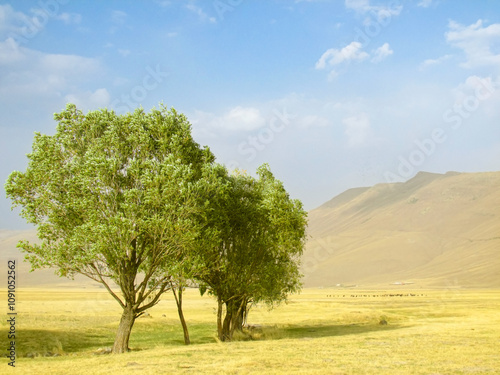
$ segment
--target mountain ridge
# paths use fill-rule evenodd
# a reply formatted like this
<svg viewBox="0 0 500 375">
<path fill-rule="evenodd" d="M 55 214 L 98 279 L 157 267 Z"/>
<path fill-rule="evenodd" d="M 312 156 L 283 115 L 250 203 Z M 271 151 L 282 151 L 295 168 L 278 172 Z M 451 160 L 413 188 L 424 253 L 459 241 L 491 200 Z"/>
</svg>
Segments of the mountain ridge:
<svg viewBox="0 0 500 375">
<path fill-rule="evenodd" d="M 500 172 L 465 173 L 451 172 L 444 174 L 421 172 L 406 182 L 378 184 L 368 188 L 354 188 L 338 195 L 309 213 L 308 241 L 303 259 L 304 286 L 325 287 L 341 284 L 371 284 L 386 285 L 393 282 L 412 279 L 425 286 L 443 286 L 451 283 L 471 287 L 500 287 L 500 195 L 497 189 L 500 184 Z"/>
<path fill-rule="evenodd" d="M 465 173 L 451 172 L 444 174 L 421 172 L 406 182 L 377 184 L 373 186 L 348 189 L 309 212 L 308 240 L 304 254 L 302 267 L 304 287 L 332 287 L 340 284 L 385 287 L 394 283 L 409 281 L 420 287 L 440 287 L 457 286 L 475 288 L 500 288 L 500 176 L 500 172 Z M 24 256 L 16 246 L 19 240 L 37 241 L 36 230 L 0 230 L 0 246 L 2 259 L 18 259 L 18 287 L 90 287 L 99 285 L 82 276 L 76 276 L 74 280 L 59 277 L 50 269 L 31 271 L 29 263 L 22 261 Z M 0 282 L 6 282 L 6 275 L 0 272 Z"/>
</svg>

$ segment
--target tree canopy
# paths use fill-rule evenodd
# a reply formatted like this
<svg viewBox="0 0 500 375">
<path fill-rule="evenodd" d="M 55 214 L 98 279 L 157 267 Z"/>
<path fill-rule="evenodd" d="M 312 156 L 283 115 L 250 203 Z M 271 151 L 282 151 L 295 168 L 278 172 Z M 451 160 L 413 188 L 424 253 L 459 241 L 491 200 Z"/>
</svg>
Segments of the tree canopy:
<svg viewBox="0 0 500 375">
<path fill-rule="evenodd" d="M 219 182 L 212 185 L 217 188 L 206 210 L 208 223 L 205 227 L 205 233 L 200 238 L 197 249 L 202 264 L 196 277 L 201 283 L 202 291 L 207 290 L 216 296 L 218 301 L 218 333 L 221 340 L 231 340 L 234 331 L 242 327 L 243 319 L 249 303 L 265 302 L 271 305 L 285 300 L 288 294 L 297 291 L 300 287 L 300 279 L 299 264 L 305 242 L 306 214 L 299 200 L 291 200 L 282 183 L 273 176 L 267 164 L 257 170 L 257 179 L 241 172 L 230 176 L 219 170 L 218 175 Z M 223 321 L 222 316 L 224 306 L 226 314 Z"/>
<path fill-rule="evenodd" d="M 115 353 L 127 351 L 130 332 L 136 318 L 157 303 L 162 293 L 168 289 L 171 282 L 168 265 L 182 263 L 184 250 L 193 243 L 197 233 L 195 216 L 199 214 L 199 182 L 204 165 L 213 163 L 214 158 L 209 149 L 203 149 L 193 140 L 187 119 L 173 109 L 168 110 L 164 107 L 147 113 L 140 109 L 122 116 L 104 109 L 84 114 L 73 105 L 68 105 L 65 110 L 54 116 L 58 123 L 56 134 L 52 136 L 35 133 L 33 151 L 28 156 L 29 164 L 25 172 L 14 171 L 7 180 L 6 191 L 14 206 L 22 206 L 21 214 L 28 222 L 36 225 L 41 244 L 22 242 L 18 245 L 25 251 L 33 269 L 44 267 L 56 267 L 62 276 L 82 274 L 102 284 L 122 307 L 123 312 L 113 349 Z M 120 293 L 113 287 L 113 283 L 118 286 Z"/>
<path fill-rule="evenodd" d="M 131 331 L 136 319 L 159 301 L 165 291 L 173 289 L 187 344 L 189 337 L 182 310 L 182 290 L 188 284 L 196 283 L 204 294 L 207 290 L 218 299 L 217 323 L 219 339 L 231 341 L 234 330 L 241 329 L 248 307 L 253 303 L 264 302 L 270 305 L 286 300 L 287 295 L 301 288 L 299 265 L 305 242 L 306 214 L 300 201 L 291 199 L 280 181 L 275 178 L 266 163 L 258 169 L 256 178 L 238 171 L 229 174 L 225 167 L 215 162 L 215 158 L 208 148 L 201 148 L 192 138 L 190 125 L 185 116 L 163 106 L 148 113 L 141 109 L 122 115 L 105 109 L 84 113 L 70 103 L 63 112 L 53 115 L 58 124 L 54 135 L 35 134 L 32 152 L 28 155 L 29 163 L 25 172 L 15 171 L 8 178 L 5 189 L 14 206 L 21 206 L 21 216 L 37 227 L 40 244 L 21 241 L 18 246 L 23 249 L 33 268 L 55 267 L 61 276 L 84 275 L 104 286 L 123 309 L 113 348 L 114 354 L 127 351 Z"/>
</svg>

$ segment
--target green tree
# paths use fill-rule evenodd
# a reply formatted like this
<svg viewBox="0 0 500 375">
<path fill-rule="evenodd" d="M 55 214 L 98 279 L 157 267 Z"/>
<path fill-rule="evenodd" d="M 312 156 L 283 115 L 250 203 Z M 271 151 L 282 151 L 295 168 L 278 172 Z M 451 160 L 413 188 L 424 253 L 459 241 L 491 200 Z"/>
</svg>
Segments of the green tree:
<svg viewBox="0 0 500 375">
<path fill-rule="evenodd" d="M 7 195 L 13 202 L 13 206 L 22 206 L 21 214 L 28 222 L 36 225 L 38 236 L 42 241 L 39 245 L 21 241 L 18 246 L 26 252 L 33 269 L 44 267 L 56 267 L 60 276 L 84 275 L 103 285 L 119 304 L 123 310 L 113 348 L 114 354 L 128 351 L 129 337 L 136 318 L 158 302 L 161 295 L 169 289 L 173 280 L 168 270 L 170 265 L 183 263 L 186 249 L 191 246 L 198 233 L 194 216 L 200 215 L 199 200 L 199 181 L 205 164 L 213 163 L 214 158 L 209 150 L 200 148 L 191 136 L 190 125 L 184 116 L 164 107 L 147 113 L 140 109 L 124 115 L 118 115 L 112 111 L 100 110 L 84 114 L 73 105 L 68 105 L 66 109 L 53 117 L 58 123 L 56 134 L 52 136 L 35 133 L 32 153 L 28 155 L 29 164 L 25 172 L 14 171 L 9 177 L 5 186 Z"/>
<path fill-rule="evenodd" d="M 291 200 L 282 183 L 274 177 L 267 165 L 263 165 L 257 171 L 258 179 L 239 173 L 229 176 L 220 170 L 212 176 L 219 180 L 211 185 L 217 189 L 211 193 L 213 197 L 206 208 L 208 224 L 204 227 L 207 232 L 200 238 L 197 249 L 202 264 L 196 277 L 201 282 L 201 292 L 207 291 L 217 297 L 218 304 L 217 325 L 219 339 L 223 341 L 231 340 L 235 329 L 241 330 L 249 304 L 263 302 L 271 306 L 286 300 L 287 295 L 300 289 L 300 279 L 299 264 L 305 242 L 306 214 L 299 200 Z"/>
</svg>

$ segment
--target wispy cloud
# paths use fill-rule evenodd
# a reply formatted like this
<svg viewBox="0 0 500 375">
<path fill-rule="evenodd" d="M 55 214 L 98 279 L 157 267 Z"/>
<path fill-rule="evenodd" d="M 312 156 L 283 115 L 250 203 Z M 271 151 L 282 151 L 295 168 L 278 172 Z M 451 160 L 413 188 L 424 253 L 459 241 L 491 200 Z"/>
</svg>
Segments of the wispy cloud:
<svg viewBox="0 0 500 375">
<path fill-rule="evenodd" d="M 67 13 L 65 12 L 55 16 L 55 19 L 59 20 L 63 22 L 67 25 L 76 24 L 80 24 L 82 19 L 81 15 L 76 13 Z"/>
<path fill-rule="evenodd" d="M 210 132 L 213 131 L 217 132 L 224 131 L 252 131 L 261 128 L 267 123 L 259 108 L 237 106 L 219 115 L 201 111 L 196 111 L 194 118 L 193 123 L 202 123 L 207 127 L 206 131 Z"/>
<path fill-rule="evenodd" d="M 356 61 L 361 61 L 367 59 L 369 56 L 369 54 L 363 51 L 361 43 L 357 42 L 351 42 L 350 44 L 340 49 L 336 49 L 332 48 L 327 50 L 320 58 L 316 63 L 315 68 L 318 69 L 324 69 L 328 66 L 333 66 L 338 65 L 345 62 Z"/>
<path fill-rule="evenodd" d="M 370 53 L 363 51 L 363 47 L 361 43 L 357 42 L 351 42 L 350 44 L 340 49 L 331 48 L 324 52 L 320 58 L 315 64 L 315 68 L 319 70 L 325 69 L 329 69 L 330 71 L 328 75 L 328 81 L 334 80 L 339 74 L 334 67 L 344 64 L 348 64 L 352 62 L 361 62 L 371 58 L 370 62 L 377 63 L 382 61 L 394 52 L 390 47 L 389 43 L 385 43 L 381 46 Z"/>
<path fill-rule="evenodd" d="M 390 6 L 380 5 L 371 5 L 369 0 L 345 0 L 345 8 L 353 10 L 359 14 L 364 15 L 368 13 L 375 14 L 377 19 L 380 21 L 390 18 L 394 16 L 398 16 L 402 11 L 403 7 L 398 1 L 392 2 Z"/>
<path fill-rule="evenodd" d="M 421 7 L 426 8 L 431 6 L 433 2 L 433 0 L 422 0 L 416 5 L 419 7 Z"/>
<path fill-rule="evenodd" d="M 379 63 L 380 62 L 389 56 L 393 54 L 394 51 L 391 49 L 389 44 L 388 43 L 384 43 L 381 47 L 377 48 L 373 53 L 374 55 L 371 61 L 375 63 Z"/>
<path fill-rule="evenodd" d="M 426 69 L 432 66 L 440 65 L 441 64 L 445 61 L 450 59 L 452 56 L 448 54 L 435 59 L 427 59 L 421 63 L 419 69 L 422 70 Z"/>
<path fill-rule="evenodd" d="M 110 101 L 110 95 L 106 88 L 100 88 L 93 91 L 74 92 L 65 96 L 65 102 L 76 104 L 79 109 L 88 110 L 105 107 L 109 105 Z"/>
<path fill-rule="evenodd" d="M 49 16 L 54 19 L 63 21 L 67 24 L 73 23 L 75 24 L 81 22 L 81 16 L 75 13 L 48 14 L 43 8 L 34 8 L 30 9 L 29 14 L 19 11 L 14 10 L 10 4 L 0 4 L 0 40 L 4 40 L 10 37 L 17 39 L 29 39 L 45 29 Z"/>
<path fill-rule="evenodd" d="M 500 23 L 483 26 L 483 22 L 480 18 L 476 23 L 468 26 L 462 25 L 454 21 L 450 21 L 449 26 L 449 31 L 445 34 L 447 42 L 453 46 L 461 49 L 465 53 L 466 61 L 460 65 L 465 68 L 474 68 L 488 66 L 496 66 L 500 65 L 500 51 L 498 51 L 498 46 L 500 42 Z M 491 51 L 495 45 L 498 52 Z"/>
<path fill-rule="evenodd" d="M 215 17 L 210 16 L 204 12 L 202 8 L 194 4 L 191 3 L 186 5 L 186 8 L 190 11 L 196 14 L 202 22 L 206 22 L 215 23 L 217 22 Z"/>
<path fill-rule="evenodd" d="M 28 97 L 40 95 L 58 97 L 71 93 L 75 85 L 87 81 L 101 73 L 103 69 L 99 60 L 75 55 L 55 54 L 45 53 L 19 46 L 13 39 L 9 39 L 4 42 L 0 42 L 0 80 L 2 84 L 0 91 L 0 98 L 8 97 Z"/>
</svg>

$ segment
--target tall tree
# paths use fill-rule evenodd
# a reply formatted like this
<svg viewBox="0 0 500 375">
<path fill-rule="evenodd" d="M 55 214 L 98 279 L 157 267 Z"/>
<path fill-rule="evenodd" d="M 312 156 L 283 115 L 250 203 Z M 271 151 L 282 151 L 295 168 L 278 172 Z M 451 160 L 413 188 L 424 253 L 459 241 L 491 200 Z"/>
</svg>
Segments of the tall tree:
<svg viewBox="0 0 500 375">
<path fill-rule="evenodd" d="M 217 176 L 219 181 L 213 185 L 217 190 L 212 193 L 213 197 L 207 209 L 207 217 L 210 222 L 205 228 L 210 231 L 201 237 L 198 249 L 202 265 L 196 277 L 201 283 L 202 292 L 207 291 L 216 296 L 218 303 L 217 323 L 219 339 L 223 341 L 231 340 L 235 330 L 242 328 L 244 315 L 250 303 L 264 302 L 272 305 L 285 300 L 288 294 L 297 291 L 300 287 L 300 279 L 299 264 L 305 241 L 306 215 L 299 200 L 291 200 L 282 183 L 275 178 L 266 164 L 257 169 L 258 179 L 239 173 L 227 176 L 220 172 Z"/>
<path fill-rule="evenodd" d="M 171 286 L 172 278 L 168 271 L 168 265 L 183 263 L 185 249 L 192 244 L 197 234 L 195 215 L 199 215 L 199 181 L 204 165 L 212 163 L 214 158 L 209 150 L 200 148 L 191 136 L 190 125 L 183 115 L 164 107 L 147 113 L 139 109 L 132 113 L 118 115 L 112 111 L 100 110 L 84 114 L 73 105 L 68 105 L 65 110 L 53 117 L 58 123 L 56 134 L 52 136 L 35 133 L 32 153 L 28 155 L 29 164 L 25 172 L 14 171 L 9 177 L 5 186 L 8 197 L 13 201 L 13 206 L 22 206 L 21 215 L 30 223 L 36 224 L 40 245 L 23 241 L 18 244 L 26 253 L 33 269 L 44 267 L 56 267 L 61 276 L 84 275 L 103 285 L 123 309 L 113 348 L 114 354 L 128 351 L 129 337 L 136 318 L 158 302 L 160 297 Z"/>
</svg>

